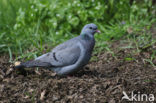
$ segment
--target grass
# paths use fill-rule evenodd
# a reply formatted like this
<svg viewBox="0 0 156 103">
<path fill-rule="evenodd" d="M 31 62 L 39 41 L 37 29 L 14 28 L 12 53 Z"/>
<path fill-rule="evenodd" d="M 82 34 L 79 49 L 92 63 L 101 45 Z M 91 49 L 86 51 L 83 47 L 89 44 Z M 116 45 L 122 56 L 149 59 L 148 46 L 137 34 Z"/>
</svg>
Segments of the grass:
<svg viewBox="0 0 156 103">
<path fill-rule="evenodd" d="M 30 59 L 35 58 L 43 53 L 47 52 L 55 46 L 65 41 L 78 35 L 80 31 L 84 24 L 91 22 L 95 22 L 98 26 L 102 33 L 95 36 L 97 42 L 94 50 L 94 54 L 96 54 L 105 51 L 103 50 L 110 52 L 115 58 L 115 54 L 111 50 L 109 46 L 109 42 L 113 42 L 114 40 L 118 40 L 125 36 L 130 40 L 131 40 L 135 43 L 138 53 L 144 48 L 144 49 L 152 45 L 155 41 L 147 32 L 151 27 L 154 22 L 156 22 L 155 15 L 151 14 L 156 11 L 154 11 L 155 5 L 150 4 L 151 0 L 148 1 L 146 0 L 141 3 L 134 2 L 131 7 L 126 0 L 120 0 L 120 4 L 114 8 L 115 2 L 112 0 L 108 3 L 103 3 L 108 9 L 100 8 L 105 12 L 105 15 L 101 14 L 100 18 L 96 16 L 94 21 L 92 15 L 87 13 L 86 9 L 86 13 L 82 12 L 79 18 L 74 16 L 75 10 L 79 10 L 81 7 L 70 7 L 66 7 L 60 6 L 64 3 L 69 3 L 61 1 L 60 3 L 55 0 L 53 2 L 49 1 L 45 2 L 41 0 L 28 1 L 14 0 L 1 0 L 0 3 L 0 53 L 5 53 L 9 54 L 10 58 L 10 63 L 19 59 Z M 55 18 L 54 17 L 55 12 L 58 13 L 64 17 L 63 19 L 59 17 Z M 72 16 L 72 20 L 69 22 L 65 18 Z M 79 4 L 85 7 L 85 1 Z M 70 13 L 66 16 L 65 10 Z M 96 14 L 101 11 L 95 10 L 98 12 L 91 12 Z M 123 5 L 119 5 L 123 3 L 122 2 L 126 3 Z M 130 44 L 127 48 L 132 47 Z M 109 11 L 109 6 L 112 9 Z M 73 11 L 70 10 L 73 8 Z M 91 6 L 93 5 L 87 4 Z M 63 11 L 61 10 L 66 9 Z M 127 7 L 127 9 L 124 8 Z M 88 9 L 88 12 L 90 13 Z M 83 19 L 88 18 L 89 19 Z M 102 2 L 104 1 L 99 1 Z M 52 8 L 55 7 L 57 8 Z M 139 32 L 144 32 L 142 33 Z"/>
</svg>

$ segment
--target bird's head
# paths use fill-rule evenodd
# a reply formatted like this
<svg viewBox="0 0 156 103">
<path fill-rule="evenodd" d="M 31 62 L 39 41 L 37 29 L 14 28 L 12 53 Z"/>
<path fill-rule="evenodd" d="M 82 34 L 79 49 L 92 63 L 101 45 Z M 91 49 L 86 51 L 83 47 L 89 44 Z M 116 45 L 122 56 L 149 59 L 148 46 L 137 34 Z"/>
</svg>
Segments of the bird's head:
<svg viewBox="0 0 156 103">
<path fill-rule="evenodd" d="M 89 34 L 94 35 L 96 33 L 100 33 L 100 31 L 98 30 L 96 25 L 92 23 L 90 24 L 86 24 L 83 28 L 81 32 L 81 34 Z"/>
</svg>

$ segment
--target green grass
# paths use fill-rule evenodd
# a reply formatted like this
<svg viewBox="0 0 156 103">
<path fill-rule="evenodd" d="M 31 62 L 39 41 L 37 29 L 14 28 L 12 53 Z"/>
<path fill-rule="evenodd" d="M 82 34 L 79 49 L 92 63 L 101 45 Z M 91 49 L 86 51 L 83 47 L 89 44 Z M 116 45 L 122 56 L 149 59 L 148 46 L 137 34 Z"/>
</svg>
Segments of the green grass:
<svg viewBox="0 0 156 103">
<path fill-rule="evenodd" d="M 149 33 L 142 34 L 138 34 L 143 36 L 135 37 L 136 35 L 145 28 L 149 29 L 154 22 L 156 22 L 156 17 L 154 14 L 156 7 L 155 5 L 152 5 L 152 0 L 143 0 L 142 2 L 138 2 L 138 0 L 134 0 L 133 4 L 131 6 L 128 0 L 112 0 L 106 1 L 108 0 L 90 1 L 76 1 L 71 4 L 71 0 L 64 1 L 54 0 L 53 1 L 49 0 L 45 1 L 41 0 L 1 0 L 0 3 L 0 53 L 3 54 L 7 53 L 10 57 L 10 62 L 13 62 L 13 56 L 17 58 L 14 60 L 20 59 L 24 59 L 22 58 L 29 59 L 34 58 L 40 55 L 44 52 L 47 52 L 55 46 L 67 40 L 76 36 L 80 33 L 81 29 L 85 24 L 93 22 L 93 23 L 97 24 L 99 28 L 102 32 L 100 35 L 95 35 L 96 41 L 96 48 L 95 46 L 94 55 L 104 50 L 112 52 L 107 42 L 108 41 L 120 40 L 123 36 L 127 36 L 129 38 L 133 38 L 139 51 L 141 45 L 145 48 L 151 45 L 154 41 L 148 42 L 151 37 L 146 37 Z M 132 28 L 131 34 L 127 29 Z"/>
</svg>

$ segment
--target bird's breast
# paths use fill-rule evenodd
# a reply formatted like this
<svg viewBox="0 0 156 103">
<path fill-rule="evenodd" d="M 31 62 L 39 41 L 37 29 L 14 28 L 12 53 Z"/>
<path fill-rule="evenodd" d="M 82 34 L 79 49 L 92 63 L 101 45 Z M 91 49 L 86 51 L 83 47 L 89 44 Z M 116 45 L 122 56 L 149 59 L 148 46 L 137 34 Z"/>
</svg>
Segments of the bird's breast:
<svg viewBox="0 0 156 103">
<path fill-rule="evenodd" d="M 91 57 L 91 56 L 94 46 L 95 43 L 93 42 L 87 42 L 85 43 L 87 44 L 83 45 L 84 52 L 83 50 L 83 55 L 84 55 L 81 62 L 82 62 L 82 66 L 86 65 L 89 61 Z"/>
</svg>

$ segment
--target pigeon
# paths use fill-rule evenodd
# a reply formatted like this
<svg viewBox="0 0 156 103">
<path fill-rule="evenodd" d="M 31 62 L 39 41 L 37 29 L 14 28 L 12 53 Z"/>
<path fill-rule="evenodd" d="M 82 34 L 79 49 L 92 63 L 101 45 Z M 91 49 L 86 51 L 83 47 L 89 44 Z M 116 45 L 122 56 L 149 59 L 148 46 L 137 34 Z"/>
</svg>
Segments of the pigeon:
<svg viewBox="0 0 156 103">
<path fill-rule="evenodd" d="M 21 63 L 20 64 L 15 66 L 14 68 L 18 68 L 16 69 L 23 68 L 41 67 L 49 69 L 55 72 L 56 74 L 61 75 L 69 75 L 77 72 L 82 69 L 82 67 L 86 65 L 89 61 L 91 57 L 92 52 L 95 44 L 94 34 L 96 33 L 100 33 L 100 31 L 98 30 L 96 25 L 92 23 L 88 24 L 86 24 L 81 31 L 80 35 L 65 42 L 57 46 L 49 52 L 38 57 L 36 59 Z"/>
</svg>

